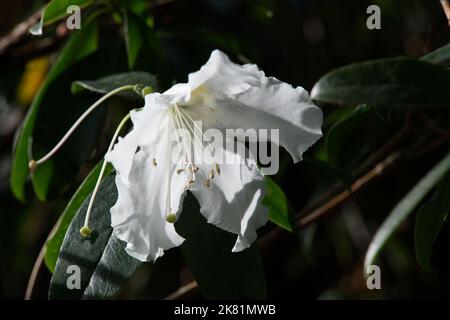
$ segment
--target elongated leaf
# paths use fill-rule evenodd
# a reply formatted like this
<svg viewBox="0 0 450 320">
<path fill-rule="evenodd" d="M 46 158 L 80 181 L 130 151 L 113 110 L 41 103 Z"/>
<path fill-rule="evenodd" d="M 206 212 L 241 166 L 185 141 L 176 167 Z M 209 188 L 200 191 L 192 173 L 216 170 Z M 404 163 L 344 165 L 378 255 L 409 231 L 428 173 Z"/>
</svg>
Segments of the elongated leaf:
<svg viewBox="0 0 450 320">
<path fill-rule="evenodd" d="M 415 245 L 417 261 L 424 270 L 431 271 L 431 258 L 433 246 L 436 239 L 445 221 L 450 210 L 450 174 L 447 174 L 439 184 L 433 198 L 421 207 L 416 217 L 415 228 Z"/>
<path fill-rule="evenodd" d="M 376 233 L 369 246 L 367 253 L 366 253 L 364 266 L 366 271 L 368 266 L 372 265 L 380 252 L 393 233 L 396 231 L 399 226 L 409 215 L 425 197 L 428 193 L 450 169 L 450 152 L 431 170 L 419 182 L 395 207 L 384 222 L 382 224 Z"/>
<path fill-rule="evenodd" d="M 98 263 L 83 294 L 83 299 L 102 299 L 109 298 L 116 294 L 127 280 L 131 278 L 136 271 L 142 264 L 142 262 L 129 256 L 124 249 L 126 245 L 123 241 L 119 240 L 116 236 L 112 234 Z"/>
<path fill-rule="evenodd" d="M 81 30 L 74 32 L 62 50 L 56 62 L 50 71 L 44 83 L 37 94 L 30 107 L 22 125 L 15 147 L 10 182 L 12 191 L 16 198 L 22 201 L 25 199 L 24 192 L 25 184 L 28 174 L 28 149 L 30 138 L 32 135 L 38 111 L 50 85 L 66 70 L 72 65 L 96 51 L 98 47 L 98 40 L 97 27 L 95 19 L 97 15 L 94 14 L 86 19 L 86 24 Z M 39 178 L 39 180 L 50 179 L 48 174 L 44 175 L 36 172 L 33 185 L 38 198 L 44 201 L 46 196 L 48 183 L 41 182 L 37 183 L 36 179 Z"/>
<path fill-rule="evenodd" d="M 184 202 L 183 211 L 176 225 L 176 229 L 186 240 L 181 247 L 185 259 L 204 296 L 209 299 L 264 299 L 266 295 L 265 277 L 259 252 L 255 244 L 242 252 L 236 253 L 231 252 L 237 236 L 229 233 L 207 223 L 201 214 L 198 203 L 189 192 Z"/>
<path fill-rule="evenodd" d="M 58 227 L 52 236 L 47 240 L 46 245 L 45 261 L 46 265 L 53 274 L 57 259 L 59 255 L 61 246 L 65 235 L 73 218 L 83 203 L 88 197 L 95 185 L 102 166 L 102 162 L 99 162 L 82 183 L 72 197 L 57 223 Z M 112 170 L 112 165 L 107 165 L 105 172 L 105 178 Z"/>
<path fill-rule="evenodd" d="M 353 130 L 360 122 L 364 117 L 372 108 L 366 105 L 360 105 L 352 112 L 344 118 L 336 123 L 328 132 L 326 138 L 326 147 L 327 157 L 330 164 L 337 167 L 340 166 L 340 155 L 342 147 Z"/>
<path fill-rule="evenodd" d="M 421 58 L 421 60 L 432 63 L 440 64 L 446 66 L 450 66 L 450 44 L 448 44 L 444 46 L 435 50 L 435 51 L 429 53 Z"/>
<path fill-rule="evenodd" d="M 139 85 L 152 87 L 154 91 L 158 91 L 158 84 L 155 76 L 149 73 L 133 71 L 133 72 L 120 73 L 108 76 L 95 80 L 76 81 L 72 83 L 72 93 L 76 94 L 83 90 L 87 90 L 103 94 L 110 92 L 112 90 L 125 85 Z M 141 97 L 132 91 L 125 91 L 118 94 L 120 96 L 137 99 L 141 99 Z"/>
<path fill-rule="evenodd" d="M 269 210 L 269 220 L 281 227 L 289 231 L 294 231 L 294 225 L 292 221 L 291 210 L 288 200 L 282 189 L 279 187 L 274 180 L 266 176 L 266 183 L 267 193 L 266 197 L 262 200 L 262 204 Z"/>
<path fill-rule="evenodd" d="M 141 34 L 141 31 L 136 20 L 138 18 L 131 12 L 125 12 L 124 26 L 125 40 L 127 52 L 128 61 L 128 65 L 131 70 L 134 66 L 140 50 L 142 46 L 143 38 Z"/>
<path fill-rule="evenodd" d="M 89 238 L 84 238 L 79 231 L 83 224 L 89 200 L 88 196 L 73 219 L 65 236 L 50 284 L 49 293 L 49 299 L 56 299 L 107 298 L 111 297 L 142 263 L 128 255 L 124 249 L 125 245 L 112 234 L 111 222 L 109 210 L 114 204 L 117 198 L 117 192 L 114 181 L 114 177 L 110 176 L 102 182 L 90 218 L 90 227 L 93 231 Z M 73 288 L 71 289 L 67 286 L 68 278 L 74 274 L 68 273 L 70 266 L 77 266 L 80 271 L 80 289 Z"/>
<path fill-rule="evenodd" d="M 313 87 L 311 95 L 314 100 L 318 101 L 343 105 L 350 105 L 367 104 L 376 107 L 379 112 L 386 115 L 391 107 L 410 105 L 450 105 L 450 71 L 442 67 L 431 63 L 405 58 L 391 58 L 354 64 L 340 68 L 325 75 Z"/>
<path fill-rule="evenodd" d="M 40 21 L 36 24 L 29 30 L 32 35 L 41 36 L 43 33 L 43 26 L 51 24 L 67 16 L 67 8 L 72 5 L 76 5 L 81 9 L 87 7 L 93 3 L 93 0 L 52 0 L 44 7 Z"/>
</svg>

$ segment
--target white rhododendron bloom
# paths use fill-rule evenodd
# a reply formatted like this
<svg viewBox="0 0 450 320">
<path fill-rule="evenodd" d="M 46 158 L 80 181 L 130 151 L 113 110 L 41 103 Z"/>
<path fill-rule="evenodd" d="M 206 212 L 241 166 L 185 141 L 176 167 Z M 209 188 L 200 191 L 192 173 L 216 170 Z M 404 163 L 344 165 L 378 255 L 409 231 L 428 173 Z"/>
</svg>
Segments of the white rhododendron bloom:
<svg viewBox="0 0 450 320">
<path fill-rule="evenodd" d="M 181 245 L 184 240 L 176 231 L 174 224 L 181 212 L 184 197 L 188 189 L 199 202 L 202 214 L 208 222 L 238 236 L 233 251 L 237 252 L 249 247 L 256 238 L 256 230 L 268 221 L 268 210 L 260 203 L 265 195 L 265 178 L 253 161 L 237 152 L 223 148 L 220 152 L 232 161 L 207 163 L 195 161 L 195 152 L 189 146 L 189 142 L 210 149 L 209 139 L 204 135 L 204 130 L 214 128 L 223 132 L 227 129 L 279 129 L 279 145 L 285 148 L 296 162 L 301 160 L 303 152 L 321 137 L 322 111 L 311 102 L 307 92 L 301 87 L 294 87 L 275 78 L 267 76 L 253 64 L 239 65 L 234 63 L 222 52 L 214 50 L 208 61 L 199 71 L 189 74 L 188 82 L 175 85 L 164 93 L 152 93 L 145 96 L 145 107 L 131 113 L 133 128 L 106 156 L 106 160 L 111 162 L 117 171 L 116 182 L 118 193 L 117 202 L 111 209 L 113 231 L 118 238 L 126 242 L 126 250 L 128 254 L 142 261 L 152 261 L 163 255 L 164 250 Z M 181 152 L 172 152 L 173 147 L 181 145 Z M 237 144 L 243 144 L 244 137 L 237 136 Z M 202 127 L 198 126 L 197 121 L 201 121 Z M 185 134 L 178 133 L 181 128 Z"/>
</svg>

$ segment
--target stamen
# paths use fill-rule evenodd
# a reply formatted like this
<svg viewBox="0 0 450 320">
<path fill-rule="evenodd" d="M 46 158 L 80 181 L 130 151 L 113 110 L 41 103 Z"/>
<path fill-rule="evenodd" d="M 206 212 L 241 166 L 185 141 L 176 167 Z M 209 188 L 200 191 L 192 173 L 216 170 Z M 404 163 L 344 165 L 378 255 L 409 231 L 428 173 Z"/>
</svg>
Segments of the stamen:
<svg viewBox="0 0 450 320">
<path fill-rule="evenodd" d="M 188 164 L 188 165 L 192 164 L 191 150 L 189 149 L 187 144 L 185 140 L 185 136 L 180 131 L 180 134 L 184 150 L 184 154 L 186 161 Z M 172 114 L 174 117 L 179 129 L 185 129 L 185 128 L 178 113 L 176 112 L 177 110 L 176 104 L 175 107 L 170 109 L 169 109 Z"/>
<path fill-rule="evenodd" d="M 188 113 L 182 108 L 178 108 L 181 112 L 182 113 L 192 122 L 196 129 L 197 128 L 201 133 L 201 137 L 206 141 L 207 145 L 210 149 L 212 154 L 214 153 L 214 149 L 213 149 L 209 140 L 205 135 L 201 129 Z M 194 136 L 198 138 L 196 134 L 193 132 L 195 132 L 189 124 L 188 124 Z M 200 143 L 203 147 L 203 144 L 200 139 Z M 187 124 L 187 121 L 186 122 Z"/>
<path fill-rule="evenodd" d="M 166 218 L 166 221 L 170 223 L 174 223 L 176 220 L 176 215 L 172 213 L 171 204 L 171 181 L 172 177 L 170 168 L 171 160 L 171 137 L 172 129 L 175 130 L 172 118 L 171 118 L 169 114 L 170 123 L 168 135 L 167 147 L 167 151 L 169 156 L 167 170 L 167 203 L 166 205 L 168 214 Z"/>
<path fill-rule="evenodd" d="M 53 149 L 44 156 L 38 160 L 31 159 L 29 163 L 29 168 L 31 172 L 35 171 L 39 165 L 50 159 L 62 146 L 77 128 L 89 114 L 93 111 L 103 102 L 110 97 L 120 92 L 128 90 L 134 90 L 135 86 L 133 85 L 127 85 L 115 89 L 111 91 L 102 97 L 98 100 L 84 112 L 66 133 L 60 141 L 56 145 Z"/>
<path fill-rule="evenodd" d="M 204 134 L 201 129 L 187 112 L 181 108 L 176 107 L 178 108 L 175 109 L 179 112 L 182 119 L 190 130 L 192 134 L 197 140 L 202 147 L 203 147 L 203 145 L 202 141 L 197 135 L 192 127 L 183 115 L 184 114 L 194 125 L 201 133 L 201 138 L 207 143 L 207 147 L 209 147 L 212 155 L 215 154 L 214 149 L 213 149 L 209 140 Z M 222 173 L 218 164 L 215 164 L 215 170 L 219 176 Z M 212 179 L 214 178 L 215 174 L 213 169 L 211 169 L 210 176 L 209 178 Z M 197 172 L 199 167 L 195 167 L 195 172 Z"/>
<path fill-rule="evenodd" d="M 88 237 L 91 233 L 91 229 L 88 226 L 90 214 L 92 209 L 95 198 L 97 193 L 104 174 L 106 167 L 108 161 L 104 160 L 95 186 L 90 199 L 87 210 L 84 225 L 80 230 L 80 232 L 84 237 Z M 111 151 L 118 136 L 121 130 L 126 123 L 129 118 L 130 118 L 130 114 L 127 114 L 122 120 L 118 126 L 115 132 L 108 148 L 107 152 Z"/>
<path fill-rule="evenodd" d="M 178 175 L 182 173 L 182 171 L 183 173 L 185 169 L 180 168 L 182 169 L 177 169 L 176 172 Z"/>
<path fill-rule="evenodd" d="M 204 186 L 208 188 L 210 187 L 210 179 L 206 179 L 204 183 Z"/>
<path fill-rule="evenodd" d="M 152 161 L 152 165 L 153 167 L 157 167 L 157 163 L 155 158 L 153 158 Z"/>
<path fill-rule="evenodd" d="M 188 163 L 186 166 L 186 170 L 190 172 L 192 174 L 192 178 L 191 179 L 192 183 L 195 182 L 196 178 L 196 174 L 194 173 L 196 173 L 195 166 L 191 164 L 193 163 Z"/>
</svg>

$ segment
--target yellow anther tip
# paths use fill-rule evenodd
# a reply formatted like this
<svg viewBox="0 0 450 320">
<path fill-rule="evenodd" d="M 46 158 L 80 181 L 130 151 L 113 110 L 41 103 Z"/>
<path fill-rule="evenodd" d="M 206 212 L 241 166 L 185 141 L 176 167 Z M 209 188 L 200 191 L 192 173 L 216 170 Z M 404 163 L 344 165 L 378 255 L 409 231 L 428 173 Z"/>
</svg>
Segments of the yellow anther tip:
<svg viewBox="0 0 450 320">
<path fill-rule="evenodd" d="M 172 224 L 176 222 L 177 220 L 177 215 L 173 213 L 171 213 L 166 216 L 166 220 L 167 222 Z"/>
<path fill-rule="evenodd" d="M 37 162 L 34 160 L 30 160 L 28 164 L 29 169 L 31 172 L 35 172 L 37 168 Z"/>
<path fill-rule="evenodd" d="M 85 226 L 83 226 L 80 230 L 80 234 L 85 237 L 88 237 L 92 232 L 92 231 L 89 227 Z"/>
</svg>

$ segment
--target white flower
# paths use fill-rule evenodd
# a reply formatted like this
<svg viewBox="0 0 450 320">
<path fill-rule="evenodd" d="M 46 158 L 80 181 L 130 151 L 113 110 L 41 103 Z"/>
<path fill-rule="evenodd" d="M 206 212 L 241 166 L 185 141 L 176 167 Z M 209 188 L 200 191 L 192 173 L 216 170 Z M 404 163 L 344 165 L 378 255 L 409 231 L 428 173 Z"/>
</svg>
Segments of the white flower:
<svg viewBox="0 0 450 320">
<path fill-rule="evenodd" d="M 237 159 L 234 163 L 214 164 L 195 163 L 190 148 L 186 147 L 178 158 L 170 151 L 176 142 L 172 139 L 176 129 L 184 129 L 190 133 L 181 140 L 191 139 L 207 149 L 208 145 L 202 131 L 193 136 L 193 131 L 197 128 L 193 121 L 201 120 L 203 128 L 232 129 L 279 129 L 279 144 L 287 150 L 295 161 L 301 160 L 303 152 L 321 137 L 322 111 L 313 104 L 305 90 L 300 87 L 295 88 L 272 77 L 267 77 L 254 65 L 238 65 L 230 61 L 224 53 L 215 50 L 208 61 L 199 71 L 190 74 L 187 83 L 175 85 L 164 93 L 153 93 L 145 96 L 145 106 L 140 110 L 131 112 L 133 128 L 106 156 L 106 160 L 111 162 L 117 171 L 116 182 L 118 193 L 117 203 L 111 209 L 113 233 L 127 243 L 126 250 L 128 254 L 142 261 L 151 261 L 163 255 L 164 250 L 181 245 L 184 240 L 176 231 L 173 223 L 180 214 L 184 196 L 189 189 L 201 205 L 201 213 L 209 223 L 237 235 L 237 241 L 232 251 L 237 252 L 249 247 L 256 238 L 256 230 L 268 221 L 268 210 L 260 204 L 265 192 L 265 180 L 255 164 L 228 150 L 221 151 Z"/>
</svg>

